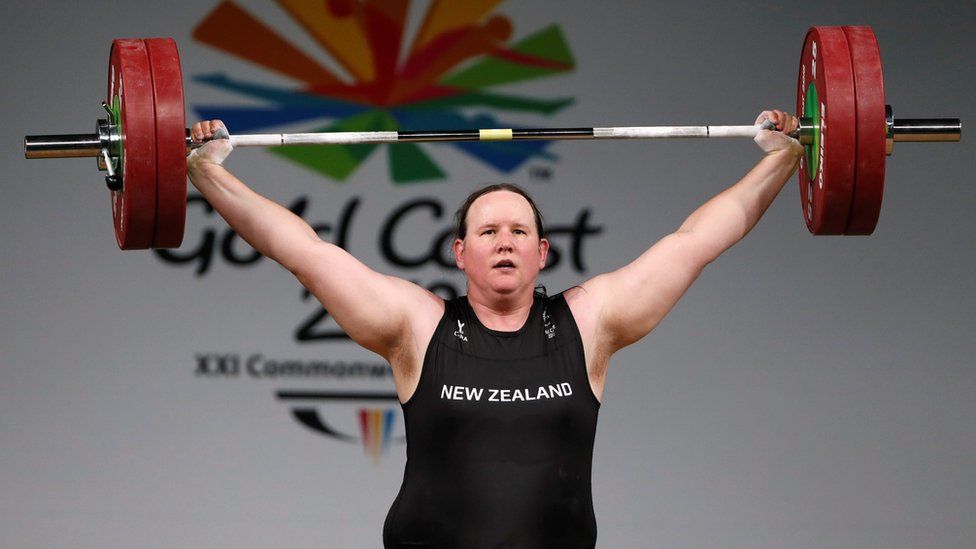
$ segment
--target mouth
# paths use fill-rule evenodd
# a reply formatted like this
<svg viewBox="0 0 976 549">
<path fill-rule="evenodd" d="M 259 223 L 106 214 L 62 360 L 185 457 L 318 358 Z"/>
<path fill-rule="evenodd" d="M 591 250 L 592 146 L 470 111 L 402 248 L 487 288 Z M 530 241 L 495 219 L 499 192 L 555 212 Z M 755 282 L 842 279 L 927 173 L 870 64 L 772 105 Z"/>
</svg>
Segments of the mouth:
<svg viewBox="0 0 976 549">
<path fill-rule="evenodd" d="M 515 269 L 515 264 L 510 260 L 500 260 L 493 265 L 493 269 L 498 269 L 504 271 L 502 272 L 507 272 L 511 271 Z"/>
</svg>

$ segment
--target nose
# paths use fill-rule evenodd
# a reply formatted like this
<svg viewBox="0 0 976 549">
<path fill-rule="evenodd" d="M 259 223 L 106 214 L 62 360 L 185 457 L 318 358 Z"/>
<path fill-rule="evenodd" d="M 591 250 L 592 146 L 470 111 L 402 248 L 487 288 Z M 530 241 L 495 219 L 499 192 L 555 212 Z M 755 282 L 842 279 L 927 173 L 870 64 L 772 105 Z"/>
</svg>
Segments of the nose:
<svg viewBox="0 0 976 549">
<path fill-rule="evenodd" d="M 506 232 L 500 232 L 498 239 L 496 244 L 498 252 L 512 252 L 514 249 L 513 239 L 511 234 Z"/>
</svg>

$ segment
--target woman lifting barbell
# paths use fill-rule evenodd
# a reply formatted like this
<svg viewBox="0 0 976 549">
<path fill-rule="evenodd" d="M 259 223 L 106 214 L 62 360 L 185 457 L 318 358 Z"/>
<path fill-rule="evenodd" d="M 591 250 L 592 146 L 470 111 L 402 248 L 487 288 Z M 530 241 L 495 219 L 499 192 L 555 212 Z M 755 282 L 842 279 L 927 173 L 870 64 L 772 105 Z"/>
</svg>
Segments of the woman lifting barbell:
<svg viewBox="0 0 976 549">
<path fill-rule="evenodd" d="M 797 168 L 804 147 L 787 135 L 798 128 L 798 119 L 780 110 L 763 111 L 756 124 L 769 119 L 779 131 L 760 130 L 754 139 L 766 154 L 746 176 L 693 212 L 676 231 L 659 240 L 632 263 L 550 297 L 536 291 L 539 272 L 545 265 L 549 246 L 539 209 L 524 190 L 510 184 L 488 186 L 472 193 L 456 213 L 455 261 L 467 278 L 467 295 L 448 301 L 408 281 L 374 272 L 341 248 L 324 241 L 298 215 L 252 191 L 221 165 L 233 148 L 221 121 L 202 121 L 191 128 L 193 141 L 207 143 L 193 150 L 186 161 L 190 180 L 238 234 L 257 250 L 287 268 L 318 299 L 353 341 L 385 358 L 391 365 L 406 424 L 407 464 L 402 486 L 382 530 L 385 547 L 594 547 L 597 532 L 591 497 L 591 462 L 597 414 L 611 355 L 652 331 L 709 263 L 748 234 Z"/>
</svg>

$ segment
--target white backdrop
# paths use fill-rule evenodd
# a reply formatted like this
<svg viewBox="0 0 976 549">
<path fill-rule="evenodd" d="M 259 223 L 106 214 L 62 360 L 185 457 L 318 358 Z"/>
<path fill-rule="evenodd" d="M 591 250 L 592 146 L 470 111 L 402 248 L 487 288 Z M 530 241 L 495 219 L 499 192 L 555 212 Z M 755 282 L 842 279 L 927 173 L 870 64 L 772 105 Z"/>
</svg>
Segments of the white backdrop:
<svg viewBox="0 0 976 549">
<path fill-rule="evenodd" d="M 107 196 L 93 160 L 26 161 L 20 151 L 24 134 L 89 132 L 100 113 L 110 41 L 123 36 L 174 36 L 181 46 L 189 117 L 200 104 L 250 105 L 254 102 L 194 81 L 191 76 L 220 71 L 242 80 L 289 88 L 295 83 L 195 41 L 190 35 L 215 2 L 32 3 L 2 8 L 4 118 L 0 199 L 0 547 L 375 547 L 403 471 L 402 424 L 393 400 L 281 399 L 281 391 L 392 393 L 378 357 L 341 340 L 300 341 L 296 334 L 319 310 L 287 272 L 265 260 L 235 266 L 250 251 L 237 240 L 222 252 L 227 226 L 195 205 L 190 207 L 185 243 L 175 254 L 191 254 L 213 233 L 216 244 L 209 265 L 168 263 L 152 252 L 119 252 L 113 242 Z M 615 357 L 609 375 L 595 451 L 594 494 L 601 547 L 971 547 L 976 536 L 976 389 L 974 300 L 973 139 L 958 144 L 898 146 L 889 160 L 884 210 L 875 236 L 812 238 L 804 228 L 793 180 L 752 235 L 712 265 L 654 334 Z M 974 6 L 963 3 L 629 3 L 510 1 L 494 9 L 512 21 L 514 41 L 553 23 L 561 27 L 577 64 L 570 73 L 503 87 L 496 91 L 540 99 L 571 97 L 575 103 L 553 116 L 502 112 L 500 119 L 525 125 L 590 126 L 751 122 L 762 107 L 794 105 L 796 67 L 805 30 L 812 24 L 870 24 L 877 32 L 884 60 L 887 95 L 898 117 L 972 117 Z M 570 262 L 571 236 L 553 238 L 563 257 L 543 281 L 553 292 L 625 263 L 680 223 L 699 204 L 739 178 L 761 155 L 746 142 L 561 142 L 506 175 L 444 145 L 423 148 L 448 174 L 443 180 L 394 186 L 385 153 L 376 153 L 340 184 L 262 150 L 235 151 L 227 165 L 257 190 L 287 205 L 306 198 L 305 219 L 337 228 L 350 203 L 359 200 L 347 232 L 349 250 L 374 268 L 418 281 L 464 286 L 461 275 L 430 262 L 416 268 L 397 267 L 379 248 L 380 231 L 397 207 L 426 198 L 444 207 L 443 217 L 413 209 L 395 231 L 395 249 L 409 255 L 425 252 L 460 200 L 479 184 L 503 180 L 527 186 L 555 226 L 573 226 L 585 211 L 591 233 L 581 237 L 579 270 Z M 397 411 L 389 448 L 374 458 L 362 447 L 356 413 L 362 408 Z M 243 7 L 325 63 L 328 57 L 274 4 L 240 1 Z M 299 423 L 293 416 L 300 408 L 357 440 L 343 442 Z M 410 32 L 414 32 L 429 3 L 411 5 Z M 335 329 L 323 321 L 310 331 Z"/>
</svg>

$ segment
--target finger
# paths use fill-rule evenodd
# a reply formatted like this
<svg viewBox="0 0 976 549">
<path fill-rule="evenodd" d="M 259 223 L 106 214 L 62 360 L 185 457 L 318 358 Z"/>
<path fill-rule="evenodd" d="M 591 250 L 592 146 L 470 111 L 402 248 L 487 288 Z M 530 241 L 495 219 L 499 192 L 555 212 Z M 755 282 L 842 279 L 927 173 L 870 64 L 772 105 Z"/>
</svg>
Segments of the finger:
<svg viewBox="0 0 976 549">
<path fill-rule="evenodd" d="M 782 115 L 781 122 L 782 120 L 782 130 L 784 133 L 788 133 L 792 131 L 793 118 L 791 114 L 785 111 L 781 111 Z"/>
<path fill-rule="evenodd" d="M 191 131 L 191 136 L 195 142 L 202 142 L 204 138 L 203 122 L 197 122 L 192 126 Z"/>
</svg>

